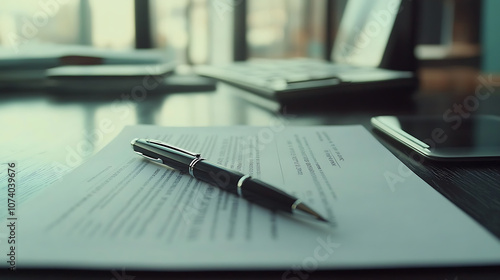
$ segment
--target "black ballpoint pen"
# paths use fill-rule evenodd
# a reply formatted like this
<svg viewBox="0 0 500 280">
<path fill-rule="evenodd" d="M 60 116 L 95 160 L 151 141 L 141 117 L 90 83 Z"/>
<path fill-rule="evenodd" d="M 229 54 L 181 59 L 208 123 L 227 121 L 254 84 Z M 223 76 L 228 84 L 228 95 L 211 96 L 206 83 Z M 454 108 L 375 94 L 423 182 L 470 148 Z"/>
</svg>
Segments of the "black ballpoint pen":
<svg viewBox="0 0 500 280">
<path fill-rule="evenodd" d="M 272 210 L 279 210 L 294 214 L 300 213 L 324 222 L 328 221 L 298 199 L 268 184 L 241 173 L 216 164 L 210 163 L 204 160 L 199 153 L 193 153 L 170 145 L 157 140 L 145 139 L 140 139 L 136 138 L 131 141 L 131 145 L 136 153 L 150 160 L 191 175 L 195 178 L 216 186 L 226 191 L 233 193 L 250 201 Z"/>
</svg>

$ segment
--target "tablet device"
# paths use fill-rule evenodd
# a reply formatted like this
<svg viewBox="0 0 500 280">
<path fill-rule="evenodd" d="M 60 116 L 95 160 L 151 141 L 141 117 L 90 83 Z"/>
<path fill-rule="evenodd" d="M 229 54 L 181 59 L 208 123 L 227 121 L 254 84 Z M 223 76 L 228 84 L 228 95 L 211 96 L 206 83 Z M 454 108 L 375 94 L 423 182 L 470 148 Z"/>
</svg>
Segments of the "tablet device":
<svg viewBox="0 0 500 280">
<path fill-rule="evenodd" d="M 500 116 L 483 115 L 473 116 L 469 114 L 468 116 L 458 115 L 452 117 L 448 116 L 383 116 L 373 117 L 371 120 L 372 126 L 388 136 L 410 148 L 429 159 L 438 160 L 500 160 Z"/>
</svg>

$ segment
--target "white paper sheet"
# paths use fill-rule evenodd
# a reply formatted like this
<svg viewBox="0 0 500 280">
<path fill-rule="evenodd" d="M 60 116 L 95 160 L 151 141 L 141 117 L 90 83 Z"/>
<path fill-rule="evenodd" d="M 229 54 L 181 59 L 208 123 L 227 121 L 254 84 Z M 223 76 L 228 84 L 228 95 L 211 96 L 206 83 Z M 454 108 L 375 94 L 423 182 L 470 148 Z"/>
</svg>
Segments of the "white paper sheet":
<svg viewBox="0 0 500 280">
<path fill-rule="evenodd" d="M 173 128 L 149 126 L 126 127 L 117 138 L 94 157 L 45 191 L 40 196 L 25 203 L 18 214 L 17 268 L 37 266 L 146 269 L 283 269 L 291 277 L 299 270 L 311 272 L 316 269 L 489 264 L 500 264 L 500 241 L 410 171 L 361 126 Z M 202 154 L 206 159 L 252 175 L 295 195 L 328 218 L 339 223 L 335 228 L 316 222 L 308 222 L 283 214 L 277 214 L 175 171 L 145 160 L 133 153 L 130 141 L 136 137 L 158 139 Z"/>
</svg>

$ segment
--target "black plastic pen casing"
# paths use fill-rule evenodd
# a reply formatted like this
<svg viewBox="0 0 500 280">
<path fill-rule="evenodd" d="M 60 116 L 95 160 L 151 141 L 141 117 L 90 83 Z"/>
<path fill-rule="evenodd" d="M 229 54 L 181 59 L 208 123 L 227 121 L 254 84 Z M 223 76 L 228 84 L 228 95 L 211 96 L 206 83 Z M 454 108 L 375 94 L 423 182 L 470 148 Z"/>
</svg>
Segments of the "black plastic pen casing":
<svg viewBox="0 0 500 280">
<path fill-rule="evenodd" d="M 217 186 L 226 191 L 239 195 L 252 202 L 270 209 L 291 212 L 291 207 L 297 199 L 274 187 L 257 179 L 249 177 L 240 182 L 241 179 L 245 177 L 245 175 L 236 171 L 227 168 L 219 165 L 210 163 L 206 161 L 201 161 L 195 166 L 194 177 L 196 178 Z M 238 194 L 238 184 L 240 184 L 241 193 Z"/>
</svg>

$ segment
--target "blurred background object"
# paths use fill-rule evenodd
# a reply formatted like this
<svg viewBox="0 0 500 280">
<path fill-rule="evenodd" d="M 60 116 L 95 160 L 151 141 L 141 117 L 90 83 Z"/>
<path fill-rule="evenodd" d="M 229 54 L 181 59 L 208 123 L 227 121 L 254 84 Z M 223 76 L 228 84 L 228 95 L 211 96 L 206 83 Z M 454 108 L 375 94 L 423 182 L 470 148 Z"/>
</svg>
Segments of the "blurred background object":
<svg viewBox="0 0 500 280">
<path fill-rule="evenodd" d="M 419 75 L 421 79 L 421 88 L 436 92 L 445 91 L 453 91 L 459 94 L 473 92 L 478 84 L 477 78 L 481 73 L 481 51 L 480 32 L 481 6 L 484 1 L 468 0 L 421 0 L 419 14 L 419 29 L 417 40 L 418 44 L 415 51 L 419 64 Z"/>
<path fill-rule="evenodd" d="M 309 43 L 319 43 L 313 39 L 297 40 L 306 44 L 290 43 L 283 45 L 297 47 L 300 49 L 290 48 L 291 55 L 286 47 L 277 53 L 285 55 L 285 59 L 255 59 L 251 56 L 248 62 L 241 61 L 247 56 L 234 57 L 237 62 L 197 67 L 196 72 L 201 75 L 217 79 L 245 89 L 262 97 L 285 104 L 321 101 L 341 101 L 356 99 L 360 102 L 369 102 L 370 98 L 407 98 L 412 95 L 417 85 L 417 80 L 414 74 L 416 65 L 414 55 L 414 30 L 415 5 L 411 1 L 391 0 L 350 0 L 344 8 L 331 53 L 326 59 L 322 59 L 323 50 L 301 55 L 292 54 L 307 51 Z M 283 39 L 278 41 L 294 40 L 294 36 L 288 34 L 286 26 L 278 26 L 271 29 Z M 258 31 L 260 35 L 252 36 L 250 27 L 247 36 L 250 45 L 252 40 L 277 37 Z M 328 8 L 322 14 L 328 19 L 333 17 Z M 271 16 L 259 17 L 263 13 L 259 10 L 257 23 Z M 291 59 L 290 57 L 309 56 L 309 59 Z M 295 34 L 309 34 L 298 29 Z M 316 13 L 308 13 L 307 18 Z M 298 26 L 308 26 L 306 23 Z M 284 22 L 289 23 L 293 18 Z"/>
<path fill-rule="evenodd" d="M 500 1 L 488 0 L 483 0 L 481 27 L 481 43 L 483 52 L 482 61 L 482 71 L 486 72 L 500 74 L 500 36 L 498 36 L 498 28 L 500 25 L 500 19 L 497 13 L 500 9 Z"/>
<path fill-rule="evenodd" d="M 248 26 L 247 33 L 248 48 L 249 52 L 248 56 L 252 58 L 278 58 L 301 57 L 322 58 L 324 57 L 326 37 L 326 0 L 311 1 L 305 0 L 280 0 L 276 1 L 256 0 L 248 1 L 248 11 L 247 18 Z"/>
<path fill-rule="evenodd" d="M 329 54 L 347 0 L 278 0 L 274 1 L 256 0 L 183 0 L 173 1 L 151 0 L 109 0 L 105 1 L 89 0 L 3 0 L 0 6 L 0 51 L 7 55 L 11 53 L 22 54 L 24 50 L 43 45 L 81 45 L 110 50 L 131 50 L 135 48 L 151 48 L 159 50 L 169 59 L 184 65 L 211 64 L 223 61 L 245 60 L 249 58 L 280 58 L 303 57 L 322 59 L 330 59 Z M 416 55 L 419 62 L 419 71 L 422 87 L 436 91 L 453 90 L 464 92 L 472 90 L 477 83 L 477 76 L 481 73 L 500 73 L 499 41 L 495 33 L 499 21 L 494 13 L 498 10 L 499 2 L 494 0 L 421 0 L 416 2 L 419 7 L 418 29 Z"/>
<path fill-rule="evenodd" d="M 15 49 L 21 52 L 23 45 L 29 44 L 46 43 L 69 44 L 76 44 L 80 43 L 79 27 L 82 20 L 80 10 L 81 1 L 77 0 L 69 0 L 62 4 L 57 1 L 48 1 L 28 0 L 24 1 L 6 0 L 1 2 L 0 17 L 0 42 L 3 47 Z"/>
</svg>

